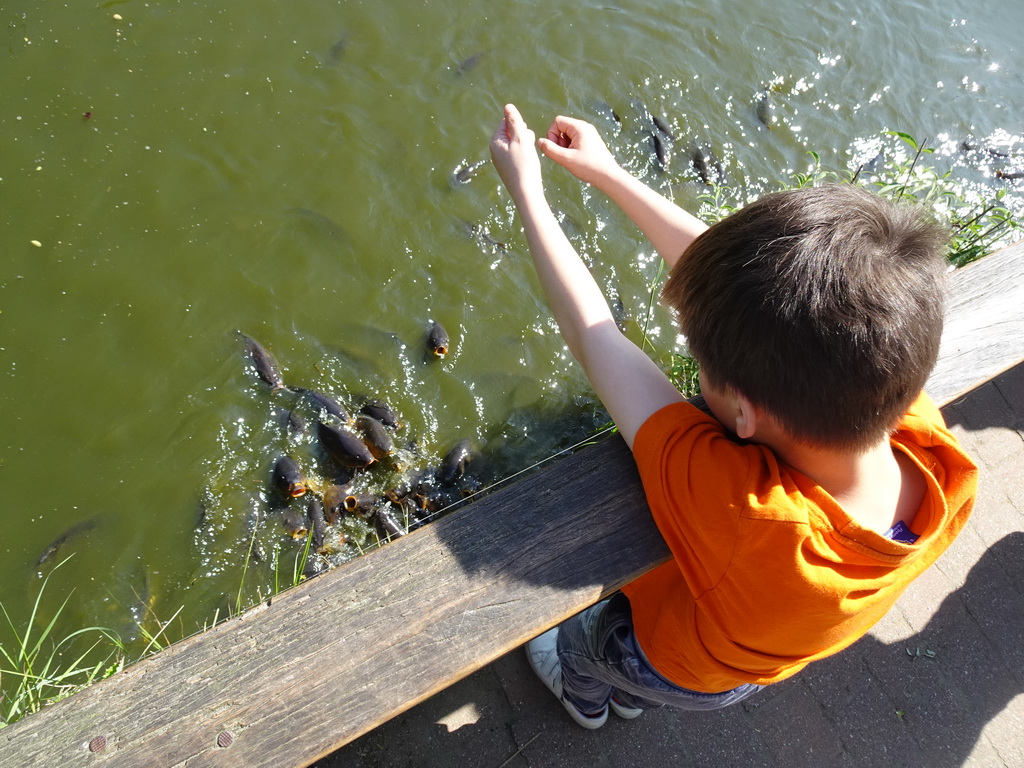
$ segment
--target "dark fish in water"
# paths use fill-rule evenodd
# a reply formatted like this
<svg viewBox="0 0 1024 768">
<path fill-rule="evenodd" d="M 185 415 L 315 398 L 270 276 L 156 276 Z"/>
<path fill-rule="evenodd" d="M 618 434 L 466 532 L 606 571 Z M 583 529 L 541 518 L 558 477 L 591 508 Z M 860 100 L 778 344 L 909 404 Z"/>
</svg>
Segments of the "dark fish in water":
<svg viewBox="0 0 1024 768">
<path fill-rule="evenodd" d="M 665 171 L 668 163 L 668 156 L 666 148 L 660 136 L 655 131 L 648 131 L 647 134 L 653 151 L 657 166 L 660 171 Z"/>
<path fill-rule="evenodd" d="M 995 176 L 1000 179 L 1011 180 L 1015 180 L 1024 178 L 1024 172 L 1008 172 L 999 170 L 995 172 Z"/>
<path fill-rule="evenodd" d="M 592 106 L 595 111 L 603 116 L 609 117 L 621 130 L 622 123 L 622 119 L 615 109 L 605 102 L 598 102 Z"/>
<path fill-rule="evenodd" d="M 347 411 L 335 400 L 329 396 L 320 392 L 306 388 L 296 387 L 292 387 L 292 390 L 298 393 L 306 398 L 318 409 L 336 417 L 340 420 L 347 423 L 351 422 L 351 418 Z"/>
<path fill-rule="evenodd" d="M 306 433 L 308 424 L 302 417 L 290 410 L 285 410 L 279 413 L 279 417 L 282 425 L 287 429 L 290 434 L 300 435 Z"/>
<path fill-rule="evenodd" d="M 297 462 L 286 454 L 276 460 L 272 474 L 275 488 L 286 495 L 294 498 L 304 495 L 308 489 L 307 482 Z"/>
<path fill-rule="evenodd" d="M 345 467 L 363 468 L 373 464 L 376 460 L 362 440 L 352 433 L 337 427 L 317 422 L 317 434 L 320 441 L 333 460 Z"/>
<path fill-rule="evenodd" d="M 345 510 L 345 499 L 351 492 L 351 486 L 347 484 L 341 485 L 337 484 L 333 484 L 326 489 L 323 498 L 323 509 L 326 522 L 330 525 L 336 525 L 342 516 Z"/>
<path fill-rule="evenodd" d="M 758 120 L 770 130 L 775 122 L 774 107 L 769 89 L 765 89 L 755 96 L 755 114 Z"/>
<path fill-rule="evenodd" d="M 438 358 L 442 358 L 447 354 L 449 345 L 449 337 L 447 332 L 441 324 L 433 319 L 427 337 L 427 346 L 429 351 Z"/>
<path fill-rule="evenodd" d="M 492 251 L 499 251 L 502 253 L 507 253 L 507 245 L 494 239 L 489 233 L 485 226 L 460 219 L 461 227 L 468 238 L 475 240 Z"/>
<path fill-rule="evenodd" d="M 291 538 L 298 540 L 307 537 L 309 530 L 309 526 L 305 511 L 291 505 L 285 512 L 282 521 L 285 528 Z"/>
<path fill-rule="evenodd" d="M 458 442 L 445 456 L 437 473 L 438 482 L 444 485 L 451 485 L 465 473 L 466 466 L 472 458 L 472 444 L 467 438 Z"/>
<path fill-rule="evenodd" d="M 627 327 L 627 316 L 625 308 L 620 295 L 618 293 L 613 294 L 609 302 L 611 311 L 616 325 L 620 331 L 625 332 Z"/>
<path fill-rule="evenodd" d="M 329 217 L 312 209 L 301 207 L 289 208 L 289 213 L 308 224 L 310 229 L 333 240 L 348 242 L 348 236 L 345 230 L 335 221 Z"/>
<path fill-rule="evenodd" d="M 351 514 L 359 514 L 364 516 L 370 514 L 377 507 L 381 504 L 382 499 L 376 495 L 368 494 L 363 494 L 357 495 L 351 494 L 345 498 L 344 503 L 345 511 Z"/>
<path fill-rule="evenodd" d="M 395 429 L 401 428 L 401 423 L 394 411 L 385 403 L 379 400 L 368 400 L 362 407 L 360 412 L 373 418 L 388 427 Z"/>
<path fill-rule="evenodd" d="M 452 174 L 451 179 L 453 183 L 464 184 L 469 183 L 479 170 L 487 164 L 487 161 L 482 160 L 471 164 L 464 162 L 459 165 Z"/>
<path fill-rule="evenodd" d="M 652 113 L 651 116 L 652 121 L 656 128 L 667 138 L 671 140 L 675 138 L 674 133 L 665 121 L 658 116 Z"/>
<path fill-rule="evenodd" d="M 252 359 L 257 375 L 270 386 L 272 392 L 280 390 L 285 388 L 281 372 L 276 360 L 269 351 L 253 339 L 240 331 L 237 331 L 245 342 L 247 355 Z"/>
<path fill-rule="evenodd" d="M 384 505 L 377 509 L 374 517 L 380 528 L 384 538 L 397 538 L 406 535 L 407 531 L 403 524 L 399 522 L 389 509 L 390 505 Z"/>
<path fill-rule="evenodd" d="M 333 64 L 341 60 L 347 48 L 347 38 L 343 37 L 337 40 L 328 50 L 328 61 Z"/>
<path fill-rule="evenodd" d="M 369 416 L 362 414 L 356 419 L 355 426 L 363 436 L 364 441 L 374 458 L 380 459 L 394 453 L 395 449 L 394 442 L 382 423 Z"/>
<path fill-rule="evenodd" d="M 313 578 L 329 570 L 329 564 L 326 558 L 319 553 L 311 550 L 307 558 L 303 568 L 303 576 L 307 579 Z"/>
<path fill-rule="evenodd" d="M 691 163 L 701 181 L 708 186 L 722 183 L 724 179 L 724 172 L 720 162 L 715 154 L 710 149 L 706 152 L 698 146 L 693 146 L 691 150 Z"/>
<path fill-rule="evenodd" d="M 69 528 L 49 545 L 45 549 L 37 560 L 36 565 L 41 566 L 54 557 L 56 554 L 66 542 L 91 530 L 95 527 L 96 523 L 95 518 L 77 523 Z"/>
<path fill-rule="evenodd" d="M 980 147 L 967 141 L 962 141 L 960 146 L 963 151 L 982 151 L 994 158 L 999 159 L 1009 159 L 1012 155 L 987 147 Z"/>
<path fill-rule="evenodd" d="M 312 538 L 311 547 L 313 551 L 319 551 L 323 548 L 326 531 L 326 525 L 325 512 L 323 506 L 318 498 L 311 493 L 307 505 L 306 512 L 313 533 Z"/>
<path fill-rule="evenodd" d="M 484 52 L 479 52 L 463 60 L 458 67 L 456 75 L 461 76 L 475 69 L 484 55 Z"/>
<path fill-rule="evenodd" d="M 388 489 L 384 491 L 384 497 L 394 504 L 402 504 L 409 496 L 409 488 L 405 486 L 397 486 L 394 488 Z"/>
</svg>

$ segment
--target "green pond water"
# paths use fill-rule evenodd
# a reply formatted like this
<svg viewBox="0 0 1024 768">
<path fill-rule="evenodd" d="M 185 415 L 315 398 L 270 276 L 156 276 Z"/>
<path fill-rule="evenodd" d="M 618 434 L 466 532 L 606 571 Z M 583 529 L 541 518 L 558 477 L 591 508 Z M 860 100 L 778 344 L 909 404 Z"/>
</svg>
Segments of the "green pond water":
<svg viewBox="0 0 1024 768">
<path fill-rule="evenodd" d="M 400 2 L 226 0 L 220 3 L 120 0 L 84 4 L 13 0 L 2 8 L 0 129 L 0 602 L 21 627 L 47 572 L 49 610 L 73 592 L 57 634 L 96 624 L 114 628 L 139 650 L 138 620 L 151 631 L 171 617 L 170 640 L 189 634 L 239 602 L 248 604 L 290 580 L 298 548 L 263 499 L 272 460 L 287 449 L 323 480 L 314 440 L 289 438 L 277 419 L 295 397 L 269 391 L 247 365 L 236 329 L 256 338 L 276 355 L 287 383 L 321 390 L 351 407 L 363 396 L 384 398 L 401 414 L 407 467 L 430 466 L 460 439 L 471 438 L 481 455 L 475 472 L 490 484 L 588 436 L 605 418 L 551 322 L 511 207 L 489 163 L 459 182 L 452 174 L 487 159 L 487 142 L 507 100 L 541 133 L 559 111 L 596 121 L 622 164 L 689 206 L 704 189 L 690 162 L 690 147 L 700 145 L 720 158 L 727 184 L 749 196 L 808 166 L 813 149 L 827 168 L 846 169 L 901 150 L 885 131 L 905 131 L 937 148 L 928 161 L 980 199 L 1006 188 L 1006 205 L 1021 211 L 1021 182 L 995 178 L 995 170 L 1024 171 L 1021 4 L 940 0 L 932 3 L 656 2 L 490 2 L 459 0 Z M 574 243 L 621 307 L 628 333 L 638 341 L 659 263 L 638 233 L 607 201 L 549 163 L 548 190 Z M 659 358 L 678 348 L 668 313 L 656 306 L 648 328 Z M 442 361 L 427 361 L 423 340 L 431 318 L 448 328 L 452 348 Z M 672 127 L 665 172 L 653 161 L 648 110 Z M 758 120 L 757 94 L 770 92 L 772 127 Z M 264 557 L 242 574 L 251 541 Z M 38 564 L 49 545 L 70 530 L 55 555 Z M 353 529 L 350 539 L 366 546 L 373 535 Z M 394 481 L 381 470 L 367 485 Z"/>
</svg>

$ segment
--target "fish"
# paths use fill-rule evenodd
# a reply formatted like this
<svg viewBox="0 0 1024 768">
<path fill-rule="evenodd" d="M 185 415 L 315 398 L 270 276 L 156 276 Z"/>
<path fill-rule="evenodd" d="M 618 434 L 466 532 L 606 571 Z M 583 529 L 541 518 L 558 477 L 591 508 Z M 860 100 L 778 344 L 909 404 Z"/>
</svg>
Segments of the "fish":
<svg viewBox="0 0 1024 768">
<path fill-rule="evenodd" d="M 431 320 L 431 325 L 427 335 L 427 346 L 429 351 L 438 358 L 442 358 L 447 354 L 449 346 L 449 337 L 447 332 L 443 326 L 436 320 Z"/>
<path fill-rule="evenodd" d="M 309 527 L 305 511 L 294 506 L 289 506 L 282 519 L 283 524 L 290 537 L 297 540 L 305 538 L 308 535 Z"/>
<path fill-rule="evenodd" d="M 272 473 L 273 482 L 276 489 L 287 496 L 295 498 L 305 495 L 308 490 L 307 482 L 297 462 L 287 455 L 282 455 L 276 461 Z"/>
<path fill-rule="evenodd" d="M 483 50 L 463 60 L 459 65 L 456 72 L 457 76 L 461 76 L 473 70 L 480 62 L 484 55 Z"/>
<path fill-rule="evenodd" d="M 348 484 L 332 484 L 324 491 L 323 502 L 323 509 L 326 522 L 330 525 L 336 525 L 340 519 L 345 510 L 344 502 L 346 497 L 351 494 L 351 486 Z"/>
<path fill-rule="evenodd" d="M 700 147 L 695 145 L 691 149 L 691 163 L 701 181 L 708 186 L 722 183 L 724 179 L 724 172 L 720 162 L 711 149 L 706 152 Z"/>
<path fill-rule="evenodd" d="M 328 51 L 328 59 L 329 63 L 334 64 L 341 60 L 347 48 L 348 42 L 346 37 L 340 37 L 335 43 L 331 45 Z"/>
<path fill-rule="evenodd" d="M 480 244 L 495 252 L 507 253 L 508 249 L 507 244 L 496 240 L 491 236 L 485 226 L 460 219 L 461 228 L 465 233 L 468 238 L 475 240 Z"/>
<path fill-rule="evenodd" d="M 286 388 L 279 366 L 275 358 L 267 349 L 250 337 L 240 331 L 237 332 L 245 342 L 247 352 L 253 363 L 258 377 L 271 387 L 271 392 L 275 392 Z"/>
<path fill-rule="evenodd" d="M 382 501 L 381 497 L 370 494 L 350 494 L 345 498 L 344 503 L 345 511 L 351 514 L 359 514 L 365 516 L 371 513 Z"/>
<path fill-rule="evenodd" d="M 379 400 L 368 400 L 361 408 L 359 412 L 375 419 L 384 425 L 393 429 L 401 429 L 401 422 L 389 405 Z"/>
<path fill-rule="evenodd" d="M 658 169 L 665 172 L 668 162 L 668 155 L 664 143 L 658 133 L 653 131 L 647 131 L 648 138 L 652 148 Z"/>
<path fill-rule="evenodd" d="M 315 551 L 310 551 L 303 567 L 303 577 L 306 579 L 311 579 L 329 570 L 329 562 L 322 554 Z"/>
<path fill-rule="evenodd" d="M 774 107 L 769 89 L 765 89 L 756 95 L 754 104 L 755 114 L 758 120 L 770 130 L 775 122 Z"/>
<path fill-rule="evenodd" d="M 664 120 L 655 114 L 651 113 L 650 117 L 656 128 L 667 138 L 671 140 L 675 138 L 674 132 L 672 130 Z"/>
<path fill-rule="evenodd" d="M 326 532 L 326 523 L 324 507 L 319 499 L 314 495 L 310 493 L 306 509 L 306 514 L 311 526 L 313 534 L 312 538 L 311 547 L 313 550 L 318 552 L 323 548 Z"/>
<path fill-rule="evenodd" d="M 615 293 L 610 297 L 609 304 L 613 317 L 615 323 L 617 327 L 621 332 L 625 333 L 628 325 L 627 323 L 628 317 L 622 300 L 620 294 Z"/>
<path fill-rule="evenodd" d="M 94 528 L 96 524 L 96 519 L 90 519 L 74 524 L 47 546 L 39 557 L 36 562 L 37 567 L 44 564 L 54 557 L 57 553 L 69 540 L 88 532 Z"/>
<path fill-rule="evenodd" d="M 408 531 L 395 517 L 390 511 L 389 505 L 384 505 L 377 509 L 374 517 L 380 528 L 384 538 L 397 538 L 406 535 Z"/>
<path fill-rule="evenodd" d="M 1009 180 L 1015 180 L 1024 178 L 1024 172 L 1008 172 L 1000 170 L 995 171 L 995 176 L 1000 179 Z"/>
<path fill-rule="evenodd" d="M 395 453 L 395 447 L 394 442 L 382 423 L 367 415 L 362 414 L 355 420 L 355 428 L 362 434 L 364 442 L 375 459 L 380 459 Z"/>
<path fill-rule="evenodd" d="M 347 233 L 341 225 L 329 217 L 312 209 L 301 207 L 290 208 L 289 213 L 308 224 L 310 229 L 323 236 L 343 243 L 349 240 Z"/>
<path fill-rule="evenodd" d="M 377 461 L 365 444 L 354 434 L 346 430 L 317 421 L 317 433 L 319 440 L 333 460 L 345 467 L 365 468 Z"/>
<path fill-rule="evenodd" d="M 291 387 L 293 391 L 305 397 L 318 409 L 336 417 L 340 420 L 349 424 L 352 420 L 349 414 L 342 405 L 331 397 L 315 390 L 299 387 Z"/>
<path fill-rule="evenodd" d="M 437 481 L 443 485 L 450 485 L 463 476 L 467 465 L 472 460 L 472 444 L 467 438 L 458 442 L 445 456 L 437 472 Z"/>
<path fill-rule="evenodd" d="M 283 414 L 284 422 L 288 430 L 293 434 L 305 434 L 308 428 L 307 422 L 303 418 L 292 411 L 288 410 Z"/>
<path fill-rule="evenodd" d="M 487 160 L 482 160 L 472 164 L 464 162 L 457 166 L 451 177 L 451 181 L 453 184 L 465 184 L 469 183 L 479 170 L 487 164 Z"/>
</svg>

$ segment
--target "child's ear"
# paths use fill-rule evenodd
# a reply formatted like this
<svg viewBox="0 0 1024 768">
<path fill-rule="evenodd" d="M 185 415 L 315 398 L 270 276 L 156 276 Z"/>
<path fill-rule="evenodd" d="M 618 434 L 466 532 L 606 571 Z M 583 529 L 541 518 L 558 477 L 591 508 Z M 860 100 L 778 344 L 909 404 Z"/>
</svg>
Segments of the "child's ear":
<svg viewBox="0 0 1024 768">
<path fill-rule="evenodd" d="M 759 412 L 755 407 L 744 395 L 734 392 L 736 411 L 735 424 L 735 434 L 742 439 L 750 439 L 756 433 L 759 419 Z"/>
</svg>

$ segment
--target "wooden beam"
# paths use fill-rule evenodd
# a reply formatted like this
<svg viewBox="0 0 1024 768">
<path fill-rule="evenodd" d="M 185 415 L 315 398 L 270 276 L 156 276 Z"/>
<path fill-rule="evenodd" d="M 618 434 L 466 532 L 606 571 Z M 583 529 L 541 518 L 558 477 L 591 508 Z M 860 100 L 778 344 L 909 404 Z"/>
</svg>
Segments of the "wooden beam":
<svg viewBox="0 0 1024 768">
<path fill-rule="evenodd" d="M 1024 359 L 1024 240 L 953 272 L 950 277 L 950 290 L 944 331 L 937 365 L 926 385 L 926 390 L 937 403 L 948 403 L 998 375 Z"/>
<path fill-rule="evenodd" d="M 200 635 L 184 640 L 104 681 L 0 731 L 2 764 L 16 766 L 273 766 L 277 768 L 309 764 L 493 660 L 667 559 L 669 553 L 650 517 L 631 455 L 617 436 L 557 462 L 551 468 L 496 491 L 410 535 L 314 579 Z M 940 364 L 927 389 L 943 405 L 1024 358 L 1024 301 L 1024 249 L 1017 246 L 953 274 L 953 295 Z"/>
</svg>

